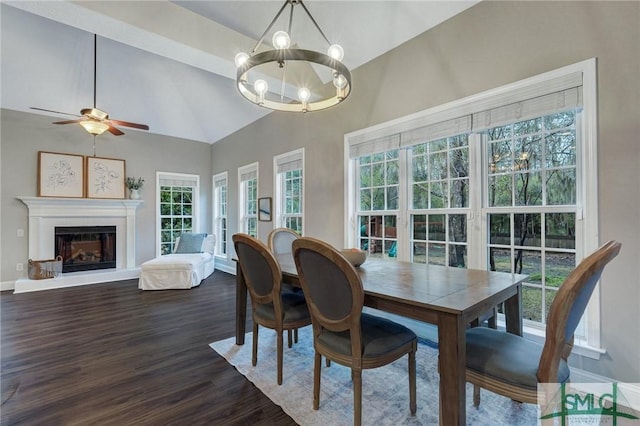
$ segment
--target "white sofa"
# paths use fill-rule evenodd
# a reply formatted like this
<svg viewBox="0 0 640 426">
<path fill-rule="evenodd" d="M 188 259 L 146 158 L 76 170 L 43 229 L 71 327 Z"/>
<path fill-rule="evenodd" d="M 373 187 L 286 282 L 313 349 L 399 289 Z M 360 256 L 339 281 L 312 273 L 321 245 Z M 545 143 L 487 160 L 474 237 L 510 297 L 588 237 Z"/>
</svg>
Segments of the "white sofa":
<svg viewBox="0 0 640 426">
<path fill-rule="evenodd" d="M 198 286 L 203 280 L 213 273 L 215 266 L 215 259 L 214 255 L 215 235 L 207 235 L 204 239 L 200 250 L 195 249 L 193 253 L 176 253 L 180 247 L 179 238 L 176 242 L 174 253 L 157 257 L 142 264 L 139 280 L 139 289 L 146 290 L 187 289 Z"/>
</svg>

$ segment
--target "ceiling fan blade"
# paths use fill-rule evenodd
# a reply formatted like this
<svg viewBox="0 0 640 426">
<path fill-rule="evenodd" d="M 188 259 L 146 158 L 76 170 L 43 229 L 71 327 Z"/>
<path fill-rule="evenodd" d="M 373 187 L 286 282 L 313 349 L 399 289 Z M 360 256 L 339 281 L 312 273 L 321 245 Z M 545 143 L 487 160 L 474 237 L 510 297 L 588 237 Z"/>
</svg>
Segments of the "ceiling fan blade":
<svg viewBox="0 0 640 426">
<path fill-rule="evenodd" d="M 51 123 L 54 124 L 67 124 L 78 123 L 84 120 L 79 119 L 77 120 L 68 120 L 56 122 Z"/>
<path fill-rule="evenodd" d="M 130 127 L 145 130 L 149 130 L 149 129 L 148 125 L 129 122 L 118 120 L 110 119 L 109 121 L 114 124 L 116 124 L 122 126 Z"/>
<path fill-rule="evenodd" d="M 124 132 L 121 131 L 115 127 L 110 125 L 108 129 L 109 132 L 116 136 L 124 135 Z"/>
<path fill-rule="evenodd" d="M 48 112 L 59 114 L 61 114 L 73 116 L 80 117 L 80 115 L 69 113 L 51 110 L 42 108 L 34 107 L 30 107 L 30 109 L 31 109 Z"/>
</svg>

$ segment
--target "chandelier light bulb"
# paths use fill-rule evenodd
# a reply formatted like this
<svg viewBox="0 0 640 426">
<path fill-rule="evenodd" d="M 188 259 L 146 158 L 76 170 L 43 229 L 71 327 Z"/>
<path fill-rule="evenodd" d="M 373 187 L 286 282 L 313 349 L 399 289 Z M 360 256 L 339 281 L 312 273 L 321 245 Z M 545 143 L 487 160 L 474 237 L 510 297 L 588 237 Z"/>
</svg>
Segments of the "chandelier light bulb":
<svg viewBox="0 0 640 426">
<path fill-rule="evenodd" d="M 347 79 L 341 74 L 335 74 L 333 81 L 334 86 L 338 89 L 343 89 L 346 87 L 347 83 Z"/>
<path fill-rule="evenodd" d="M 236 67 L 239 67 L 243 65 L 250 57 L 247 53 L 243 52 L 239 52 L 241 53 L 236 54 L 235 59 L 235 63 Z"/>
<path fill-rule="evenodd" d="M 303 87 L 298 90 L 298 95 L 299 99 L 303 102 L 307 102 L 310 98 L 311 94 L 309 89 L 305 87 Z"/>
<path fill-rule="evenodd" d="M 254 86 L 255 91 L 260 95 L 264 95 L 268 89 L 268 85 L 266 81 L 265 81 L 261 79 L 255 81 Z"/>
<path fill-rule="evenodd" d="M 344 52 L 343 48 L 339 45 L 338 44 L 334 44 L 329 47 L 328 52 L 328 56 L 329 56 L 341 62 L 344 56 Z"/>
<path fill-rule="evenodd" d="M 284 31 L 278 31 L 273 35 L 272 42 L 274 48 L 279 49 L 288 49 L 290 46 L 290 36 Z"/>
</svg>

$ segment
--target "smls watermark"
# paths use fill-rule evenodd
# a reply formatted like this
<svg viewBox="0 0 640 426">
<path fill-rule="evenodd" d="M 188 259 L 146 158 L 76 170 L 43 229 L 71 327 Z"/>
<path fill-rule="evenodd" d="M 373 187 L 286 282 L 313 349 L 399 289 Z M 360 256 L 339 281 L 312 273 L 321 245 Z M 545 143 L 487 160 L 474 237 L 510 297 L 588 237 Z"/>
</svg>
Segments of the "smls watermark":
<svg viewBox="0 0 640 426">
<path fill-rule="evenodd" d="M 539 384 L 538 389 L 538 402 L 540 409 L 540 425 L 576 426 L 587 425 L 611 425 L 615 426 L 640 425 L 640 385 L 623 383 L 571 383 L 561 384 L 554 383 L 550 384 Z"/>
</svg>

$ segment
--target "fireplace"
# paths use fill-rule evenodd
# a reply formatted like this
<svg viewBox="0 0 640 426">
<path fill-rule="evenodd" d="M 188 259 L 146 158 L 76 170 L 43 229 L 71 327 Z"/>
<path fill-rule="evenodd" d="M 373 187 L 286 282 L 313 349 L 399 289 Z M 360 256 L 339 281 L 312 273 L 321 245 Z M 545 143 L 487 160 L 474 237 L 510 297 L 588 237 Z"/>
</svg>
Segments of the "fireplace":
<svg viewBox="0 0 640 426">
<path fill-rule="evenodd" d="M 80 226 L 68 227 L 55 227 L 54 235 L 55 245 L 55 254 L 63 257 L 62 272 L 74 272 L 91 270 L 116 268 L 116 226 Z"/>
<path fill-rule="evenodd" d="M 55 227 L 115 227 L 115 237 L 112 242 L 114 256 L 111 260 L 112 264 L 108 269 L 99 269 L 60 274 L 57 278 L 37 280 L 17 279 L 15 283 L 15 293 L 53 289 L 137 278 L 140 270 L 136 266 L 136 209 L 144 202 L 141 200 L 113 199 L 66 198 L 21 196 L 19 199 L 28 207 L 29 225 L 28 234 L 29 240 L 28 255 L 30 259 L 53 259 L 57 253 L 56 246 Z M 101 253 L 100 258 L 106 255 Z"/>
</svg>

